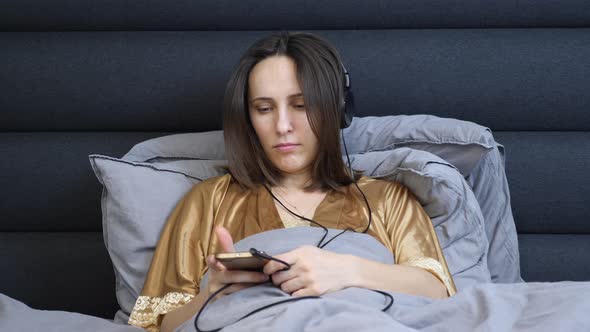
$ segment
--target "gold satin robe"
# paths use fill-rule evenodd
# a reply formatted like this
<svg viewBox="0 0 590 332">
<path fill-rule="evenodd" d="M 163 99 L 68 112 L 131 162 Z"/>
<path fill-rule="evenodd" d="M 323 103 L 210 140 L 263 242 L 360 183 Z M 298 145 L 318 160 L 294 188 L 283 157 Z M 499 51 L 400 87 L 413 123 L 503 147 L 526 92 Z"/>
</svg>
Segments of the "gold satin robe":
<svg viewBox="0 0 590 332">
<path fill-rule="evenodd" d="M 177 205 L 169 217 L 159 240 L 141 293 L 134 306 L 128 323 L 152 331 L 158 331 L 165 314 L 189 302 L 199 291 L 199 283 L 207 269 L 205 258 L 210 254 L 218 252 L 218 240 L 213 234 L 214 225 L 221 225 L 228 229 L 235 242 L 254 234 L 265 231 L 299 225 L 283 224 L 272 197 L 264 187 L 260 186 L 253 190 L 242 190 L 230 174 L 210 178 L 194 186 Z M 367 234 L 372 235 L 393 253 L 396 263 L 423 268 L 437 277 L 446 286 L 449 297 L 457 292 L 430 219 L 412 193 L 403 184 L 362 176 L 357 183 L 370 203 L 372 214 L 372 222 Z M 343 187 L 344 193 L 330 190 L 318 206 L 312 219 L 328 228 L 343 229 L 349 227 L 361 233 L 368 224 L 368 210 L 361 194 L 354 185 Z M 312 223 L 309 227 L 320 227 Z"/>
</svg>

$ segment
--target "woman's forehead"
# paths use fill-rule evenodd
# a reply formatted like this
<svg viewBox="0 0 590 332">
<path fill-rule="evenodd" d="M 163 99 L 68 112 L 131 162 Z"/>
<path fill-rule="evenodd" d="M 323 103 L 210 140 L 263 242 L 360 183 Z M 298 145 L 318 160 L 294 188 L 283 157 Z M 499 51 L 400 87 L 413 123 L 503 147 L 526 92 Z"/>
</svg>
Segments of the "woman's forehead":
<svg viewBox="0 0 590 332">
<path fill-rule="evenodd" d="M 262 98 L 274 99 L 291 98 L 300 97 L 301 91 L 297 77 L 296 65 L 293 60 L 285 56 L 272 56 L 258 63 L 252 70 L 249 76 L 248 85 L 249 90 L 248 93 L 251 100 Z"/>
</svg>

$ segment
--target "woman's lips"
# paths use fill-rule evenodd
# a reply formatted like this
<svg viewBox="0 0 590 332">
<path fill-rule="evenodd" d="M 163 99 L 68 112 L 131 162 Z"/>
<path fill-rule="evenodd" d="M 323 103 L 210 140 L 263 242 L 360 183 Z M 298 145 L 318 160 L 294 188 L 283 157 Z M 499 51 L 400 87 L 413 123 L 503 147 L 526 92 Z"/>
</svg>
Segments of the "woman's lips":
<svg viewBox="0 0 590 332">
<path fill-rule="evenodd" d="M 281 152 L 289 152 L 295 150 L 299 144 L 290 144 L 288 145 L 284 145 L 276 146 L 275 148 L 279 150 Z"/>
</svg>

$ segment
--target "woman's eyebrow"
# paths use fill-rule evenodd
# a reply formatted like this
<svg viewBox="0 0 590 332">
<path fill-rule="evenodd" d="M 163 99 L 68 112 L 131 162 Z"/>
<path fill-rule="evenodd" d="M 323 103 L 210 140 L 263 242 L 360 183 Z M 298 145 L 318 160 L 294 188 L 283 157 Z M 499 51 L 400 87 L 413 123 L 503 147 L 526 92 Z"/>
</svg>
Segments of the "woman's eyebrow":
<svg viewBox="0 0 590 332">
<path fill-rule="evenodd" d="M 252 103 L 253 102 L 257 100 L 273 100 L 272 98 L 268 97 L 259 97 L 252 99 Z M 293 94 L 288 96 L 288 98 L 291 98 L 303 96 L 303 93 L 296 93 L 298 94 Z"/>
</svg>

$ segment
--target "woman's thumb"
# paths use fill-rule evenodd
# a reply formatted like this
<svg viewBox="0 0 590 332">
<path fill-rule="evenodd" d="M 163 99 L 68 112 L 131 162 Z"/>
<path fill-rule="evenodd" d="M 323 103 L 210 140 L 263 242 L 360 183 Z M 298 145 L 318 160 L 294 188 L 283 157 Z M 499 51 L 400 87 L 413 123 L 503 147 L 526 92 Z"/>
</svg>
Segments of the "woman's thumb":
<svg viewBox="0 0 590 332">
<path fill-rule="evenodd" d="M 211 269 L 215 270 L 216 271 L 221 271 L 225 270 L 225 266 L 218 261 L 215 257 L 214 255 L 208 255 L 206 259 L 207 266 Z"/>
<path fill-rule="evenodd" d="M 215 232 L 218 238 L 219 243 L 221 250 L 221 252 L 235 252 L 233 241 L 233 240 L 228 230 L 222 226 L 216 226 L 215 228 Z"/>
</svg>

